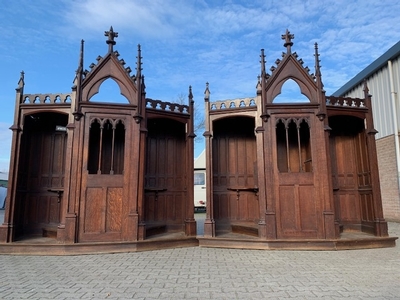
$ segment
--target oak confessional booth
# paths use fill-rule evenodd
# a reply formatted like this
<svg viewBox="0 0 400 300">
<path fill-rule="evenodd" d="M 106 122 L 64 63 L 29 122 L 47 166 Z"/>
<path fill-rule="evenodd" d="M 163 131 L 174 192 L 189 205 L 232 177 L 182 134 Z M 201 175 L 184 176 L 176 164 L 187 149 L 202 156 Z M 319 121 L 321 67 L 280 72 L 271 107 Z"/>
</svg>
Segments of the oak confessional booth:
<svg viewBox="0 0 400 300">
<path fill-rule="evenodd" d="M 261 75 L 258 80 L 256 97 L 210 102 L 210 92 L 208 83 L 205 91 L 206 139 L 207 197 L 207 209 L 204 227 L 204 237 L 199 237 L 199 246 L 271 249 L 342 249 L 362 247 L 380 247 L 395 246 L 395 238 L 389 238 L 386 222 L 383 217 L 378 174 L 376 148 L 371 106 L 371 97 L 366 86 L 364 99 L 326 97 L 321 78 L 318 49 L 315 43 L 315 74 L 310 74 L 309 69 L 292 49 L 294 35 L 287 31 L 282 37 L 286 50 L 271 68 L 271 74 L 266 73 L 264 49 L 261 53 Z M 302 97 L 280 99 L 282 88 L 288 82 L 294 83 Z"/>
<path fill-rule="evenodd" d="M 189 105 L 176 104 L 146 98 L 144 80 L 142 75 L 141 50 L 138 46 L 136 74 L 131 75 L 131 70 L 114 49 L 115 39 L 118 35 L 112 28 L 104 33 L 107 37 L 108 51 L 104 57 L 99 56 L 96 63 L 91 63 L 89 72 L 83 68 L 83 40 L 81 44 L 80 60 L 71 94 L 24 94 L 24 76 L 22 72 L 16 95 L 15 121 L 11 128 L 13 133 L 9 185 L 4 223 L 0 226 L 0 251 L 38 253 L 52 251 L 56 253 L 77 253 L 90 250 L 90 246 L 97 251 L 130 251 L 163 247 L 197 245 L 193 198 L 193 95 L 189 88 Z M 96 101 L 101 94 L 104 81 L 111 81 L 118 86 L 121 95 L 105 95 L 108 102 Z M 114 103 L 114 96 L 125 101 Z"/>
</svg>

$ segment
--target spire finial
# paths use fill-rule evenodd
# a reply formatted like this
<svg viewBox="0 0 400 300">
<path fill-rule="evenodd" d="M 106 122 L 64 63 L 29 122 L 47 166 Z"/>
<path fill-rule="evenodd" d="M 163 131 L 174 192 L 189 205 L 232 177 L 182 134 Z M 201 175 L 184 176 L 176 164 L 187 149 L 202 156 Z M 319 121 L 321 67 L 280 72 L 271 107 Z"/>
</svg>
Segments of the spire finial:
<svg viewBox="0 0 400 300">
<path fill-rule="evenodd" d="M 317 77 L 320 76 L 321 76 L 320 67 L 320 63 L 319 65 L 320 59 L 319 61 L 318 45 L 319 44 L 315 43 L 315 55 L 314 53 L 315 59 L 315 73 Z"/>
<path fill-rule="evenodd" d="M 261 49 L 261 53 L 260 55 L 261 61 L 260 59 L 261 67 L 261 72 L 262 76 L 265 76 L 265 62 L 266 64 L 265 57 L 266 57 L 264 53 L 264 49 Z"/>
<path fill-rule="evenodd" d="M 79 61 L 78 72 L 83 72 L 83 65 L 84 49 L 84 41 L 82 38 L 81 42 L 80 53 Z"/>
<path fill-rule="evenodd" d="M 317 84 L 319 88 L 319 89 L 323 90 L 324 85 L 323 85 L 321 76 L 321 72 L 320 69 L 321 69 L 318 50 L 318 45 L 319 44 L 315 43 L 315 55 L 314 53 L 315 59 L 315 75 Z"/>
<path fill-rule="evenodd" d="M 113 47 L 116 43 L 114 39 L 114 38 L 118 37 L 118 32 L 114 32 L 113 29 L 113 27 L 111 26 L 109 31 L 105 31 L 104 35 L 108 37 L 108 40 L 106 42 L 109 46 L 109 50 L 107 51 L 111 52 L 113 51 Z"/>
<path fill-rule="evenodd" d="M 24 74 L 25 74 L 23 70 L 20 72 L 20 82 L 22 82 L 23 84 L 24 80 Z"/>
<path fill-rule="evenodd" d="M 207 81 L 206 84 L 206 89 L 204 93 L 205 95 L 205 101 L 208 101 L 210 97 L 209 83 Z"/>
<path fill-rule="evenodd" d="M 136 66 L 136 72 L 137 70 L 136 78 L 140 78 L 141 76 L 142 65 L 141 58 L 142 60 L 141 51 L 141 46 L 142 45 L 138 44 L 138 50 Z"/>
<path fill-rule="evenodd" d="M 291 47 L 293 44 L 292 39 L 294 39 L 294 34 L 291 34 L 289 30 L 287 29 L 286 28 L 286 33 L 281 36 L 284 41 L 285 39 L 284 47 L 288 48 L 287 49 L 287 53 L 291 53 Z"/>
<path fill-rule="evenodd" d="M 23 70 L 20 73 L 20 78 L 18 82 L 18 86 L 16 90 L 22 90 L 24 86 L 24 74 L 25 74 Z"/>
<path fill-rule="evenodd" d="M 363 89 L 365 98 L 366 100 L 369 96 L 370 98 L 369 89 L 367 83 L 366 77 L 365 79 L 364 77 L 363 84 Z"/>
<path fill-rule="evenodd" d="M 189 97 L 189 102 L 190 104 L 193 100 L 192 87 L 190 84 L 189 88 L 189 92 L 188 99 Z"/>
</svg>

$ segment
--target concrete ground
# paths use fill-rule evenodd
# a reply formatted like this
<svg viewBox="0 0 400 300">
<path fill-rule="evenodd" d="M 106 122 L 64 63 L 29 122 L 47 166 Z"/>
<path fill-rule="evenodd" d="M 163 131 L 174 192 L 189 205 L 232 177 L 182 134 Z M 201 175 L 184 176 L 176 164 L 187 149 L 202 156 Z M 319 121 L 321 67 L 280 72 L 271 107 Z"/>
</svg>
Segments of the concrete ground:
<svg viewBox="0 0 400 300">
<path fill-rule="evenodd" d="M 205 248 L 196 247 L 131 253 L 71 256 L 24 256 L 0 255 L 0 299 L 7 299 L 321 299 L 400 299 L 400 246 L 392 248 L 363 250 L 335 251 L 275 251 Z M 400 223 L 389 223 L 390 236 L 400 236 Z M 204 213 L 194 215 L 200 224 L 204 218 Z"/>
</svg>

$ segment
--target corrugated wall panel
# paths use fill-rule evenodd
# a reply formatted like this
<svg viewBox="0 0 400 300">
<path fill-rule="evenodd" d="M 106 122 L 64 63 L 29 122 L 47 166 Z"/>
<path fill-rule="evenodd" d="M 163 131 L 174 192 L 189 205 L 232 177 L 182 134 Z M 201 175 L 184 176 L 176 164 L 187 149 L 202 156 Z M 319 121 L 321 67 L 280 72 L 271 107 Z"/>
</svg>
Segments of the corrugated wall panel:
<svg viewBox="0 0 400 300">
<path fill-rule="evenodd" d="M 376 136 L 376 138 L 381 138 L 393 134 L 394 130 L 392 109 L 391 94 L 390 87 L 388 66 L 386 65 L 367 79 L 367 84 L 369 88 L 369 92 L 372 96 L 372 105 L 375 129 L 379 132 Z M 364 98 L 363 82 L 344 95 L 349 97 Z M 398 92 L 400 77 L 399 78 L 400 70 L 400 64 L 399 60 L 395 60 L 393 68 L 397 70 L 394 73 L 395 88 Z"/>
<path fill-rule="evenodd" d="M 398 57 L 392 61 L 393 74 L 394 80 L 394 87 L 395 97 L 397 116 L 397 122 L 398 126 L 399 126 L 400 122 L 399 102 L 400 84 L 400 57 Z M 399 131 L 399 128 L 398 127 L 398 131 Z"/>
</svg>

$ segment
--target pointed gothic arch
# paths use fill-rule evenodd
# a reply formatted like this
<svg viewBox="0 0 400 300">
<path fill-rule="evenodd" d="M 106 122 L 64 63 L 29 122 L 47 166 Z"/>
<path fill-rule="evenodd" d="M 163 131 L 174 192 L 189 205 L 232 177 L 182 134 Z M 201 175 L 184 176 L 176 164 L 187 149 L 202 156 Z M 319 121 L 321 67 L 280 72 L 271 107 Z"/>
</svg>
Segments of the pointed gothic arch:
<svg viewBox="0 0 400 300">
<path fill-rule="evenodd" d="M 283 83 L 281 87 L 281 92 L 271 101 L 274 103 L 308 103 L 311 101 L 310 100 L 306 95 L 302 94 L 299 84 L 293 79 L 291 78 L 287 78 Z"/>
<path fill-rule="evenodd" d="M 122 84 L 121 82 L 116 80 L 112 77 L 108 77 L 110 78 L 104 78 L 101 82 L 100 86 L 99 87 L 98 93 L 92 95 L 88 100 L 89 101 L 93 102 L 114 103 L 129 104 L 129 101 L 123 93 L 122 95 L 122 90 L 120 85 Z"/>
</svg>

